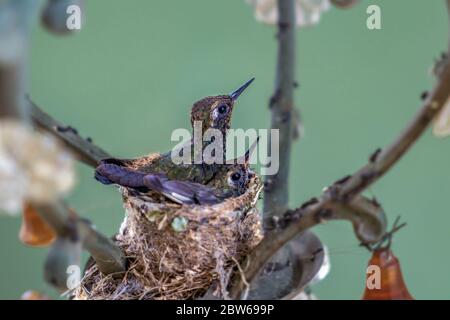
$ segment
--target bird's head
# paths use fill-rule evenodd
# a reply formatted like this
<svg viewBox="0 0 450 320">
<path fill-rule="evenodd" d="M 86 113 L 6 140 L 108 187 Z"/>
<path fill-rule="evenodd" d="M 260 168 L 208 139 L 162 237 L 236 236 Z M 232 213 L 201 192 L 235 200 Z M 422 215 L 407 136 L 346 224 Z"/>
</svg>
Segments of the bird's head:
<svg viewBox="0 0 450 320">
<path fill-rule="evenodd" d="M 212 128 L 222 131 L 225 135 L 226 130 L 230 128 L 231 119 L 234 106 L 238 98 L 242 93 L 254 80 L 254 78 L 252 78 L 243 85 L 229 95 L 223 95 L 206 97 L 193 104 L 191 112 L 191 123 L 193 127 L 196 121 L 202 122 L 203 134 L 207 129 Z"/>
<path fill-rule="evenodd" d="M 212 183 L 215 183 L 214 187 L 229 190 L 238 195 L 242 194 L 246 191 L 250 181 L 255 175 L 254 171 L 250 167 L 250 160 L 251 156 L 257 145 L 259 141 L 259 137 L 250 147 L 243 156 L 228 162 L 229 163 L 223 166 L 216 174 L 215 178 Z"/>
</svg>

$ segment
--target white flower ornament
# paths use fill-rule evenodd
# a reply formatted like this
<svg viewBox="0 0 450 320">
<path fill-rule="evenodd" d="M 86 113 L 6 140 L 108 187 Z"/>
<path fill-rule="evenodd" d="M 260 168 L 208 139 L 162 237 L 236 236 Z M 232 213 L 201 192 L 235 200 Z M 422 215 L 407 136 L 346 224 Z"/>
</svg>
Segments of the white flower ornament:
<svg viewBox="0 0 450 320">
<path fill-rule="evenodd" d="M 25 201 L 40 203 L 50 202 L 69 191 L 75 182 L 74 165 L 72 158 L 53 137 L 33 131 L 27 127 L 19 123 L 11 121 L 0 121 L 0 209 L 12 214 L 20 212 Z"/>
</svg>

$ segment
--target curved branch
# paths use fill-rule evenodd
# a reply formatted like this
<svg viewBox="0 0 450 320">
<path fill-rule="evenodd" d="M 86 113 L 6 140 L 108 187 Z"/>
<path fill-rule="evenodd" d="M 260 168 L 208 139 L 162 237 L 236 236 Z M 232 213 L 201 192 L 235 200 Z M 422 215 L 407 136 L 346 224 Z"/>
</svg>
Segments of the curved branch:
<svg viewBox="0 0 450 320">
<path fill-rule="evenodd" d="M 59 238 L 75 238 L 79 240 L 83 246 L 92 256 L 95 260 L 100 271 L 105 274 L 120 273 L 126 271 L 126 260 L 121 250 L 109 239 L 94 229 L 90 222 L 79 217 L 61 201 L 49 204 L 38 204 L 34 203 L 33 206 L 38 212 L 42 219 L 46 221 L 57 233 Z"/>
<path fill-rule="evenodd" d="M 358 195 L 350 203 L 340 202 L 333 202 L 330 219 L 326 219 L 327 221 L 332 219 L 341 220 L 347 220 L 351 222 L 353 226 L 354 232 L 357 238 L 362 244 L 375 243 L 382 239 L 385 233 L 387 226 L 387 218 L 381 206 L 374 200 L 370 200 L 365 197 Z"/>
<path fill-rule="evenodd" d="M 363 243 L 373 243 L 378 241 L 383 237 L 386 227 L 386 218 L 382 209 L 375 201 L 359 196 L 349 203 L 341 203 L 333 200 L 332 193 L 328 191 L 319 199 L 314 199 L 307 202 L 299 208 L 286 212 L 281 219 L 267 220 L 265 228 L 269 230 L 259 245 L 247 256 L 246 261 L 241 265 L 245 266 L 245 278 L 249 282 L 253 281 L 259 273 L 262 268 L 276 252 L 290 240 L 300 233 L 305 231 L 317 225 L 333 220 L 347 220 L 351 222 L 354 228 L 357 238 Z M 230 296 L 235 299 L 239 299 L 245 287 L 238 277 L 234 277 L 230 291 Z"/>
<path fill-rule="evenodd" d="M 67 148 L 77 159 L 90 166 L 95 167 L 97 166 L 99 160 L 112 157 L 108 153 L 99 147 L 93 144 L 91 138 L 84 139 L 78 134 L 77 130 L 69 126 L 65 126 L 53 118 L 42 110 L 28 98 L 28 101 L 30 105 L 31 119 L 34 125 L 39 129 L 47 132 L 54 136 L 59 140 L 62 141 Z"/>
<path fill-rule="evenodd" d="M 321 199 L 313 203 L 285 213 L 277 222 L 274 230 L 268 233 L 258 247 L 248 256 L 245 265 L 245 277 L 249 282 L 253 280 L 263 266 L 274 253 L 297 234 L 316 225 L 320 222 L 335 219 L 350 219 L 353 223 L 363 221 L 360 217 L 354 222 L 354 214 L 348 215 L 347 208 L 352 205 L 352 210 L 360 208 L 363 203 L 361 199 L 357 197 L 361 192 L 375 182 L 391 168 L 409 149 L 421 135 L 450 98 L 450 65 L 447 56 L 442 63 L 442 69 L 438 76 L 438 81 L 431 93 L 426 97 L 422 107 L 403 131 L 394 142 L 382 151 L 374 153 L 370 158 L 368 163 L 351 176 L 335 184 L 325 192 Z M 231 296 L 235 298 L 239 297 L 244 287 L 239 282 L 238 277 L 231 290 Z M 361 228 L 355 228 L 358 239 L 365 236 L 358 231 L 365 230 L 371 230 L 365 227 Z M 371 242 L 375 239 L 369 237 L 366 242 Z"/>
<path fill-rule="evenodd" d="M 126 271 L 126 260 L 122 252 L 113 242 L 113 241 L 97 231 L 89 221 L 85 219 L 78 219 L 77 224 L 77 229 L 82 240 L 83 246 L 92 256 L 101 272 L 106 275 L 111 274 L 115 274 L 120 275 L 121 273 Z"/>
</svg>

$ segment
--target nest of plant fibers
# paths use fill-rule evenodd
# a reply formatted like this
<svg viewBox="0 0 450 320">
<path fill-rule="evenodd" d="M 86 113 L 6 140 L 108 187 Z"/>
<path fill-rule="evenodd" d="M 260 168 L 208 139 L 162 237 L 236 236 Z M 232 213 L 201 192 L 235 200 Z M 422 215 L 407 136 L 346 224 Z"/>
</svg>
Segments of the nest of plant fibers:
<svg viewBox="0 0 450 320">
<path fill-rule="evenodd" d="M 128 260 L 128 269 L 123 277 L 118 278 L 111 275 L 105 276 L 100 272 L 95 264 L 86 270 L 80 286 L 75 291 L 75 299 L 109 299 L 120 300 L 143 299 L 193 299 L 202 297 L 206 292 L 222 299 L 228 298 L 227 287 L 230 276 L 246 254 L 257 245 L 262 238 L 261 224 L 259 214 L 255 206 L 261 190 L 260 178 L 255 175 L 245 193 L 238 197 L 229 199 L 213 206 L 180 205 L 161 200 L 155 197 L 154 201 L 143 201 L 133 197 L 126 197 L 127 191 L 123 190 L 126 216 L 115 242 L 124 252 Z"/>
</svg>

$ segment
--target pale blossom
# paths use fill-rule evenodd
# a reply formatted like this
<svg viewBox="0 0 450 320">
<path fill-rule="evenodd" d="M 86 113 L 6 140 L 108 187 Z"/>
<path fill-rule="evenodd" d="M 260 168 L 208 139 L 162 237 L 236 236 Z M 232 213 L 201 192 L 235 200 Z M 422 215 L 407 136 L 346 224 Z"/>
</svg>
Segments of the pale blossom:
<svg viewBox="0 0 450 320">
<path fill-rule="evenodd" d="M 448 99 L 443 108 L 435 118 L 434 120 L 433 133 L 435 136 L 440 137 L 445 137 L 450 136 L 450 99 Z"/>
<path fill-rule="evenodd" d="M 0 210 L 3 210 L 9 213 L 16 213 L 20 211 L 22 207 L 22 203 L 21 199 L 25 198 L 26 184 L 26 179 L 24 175 L 20 174 L 20 168 L 14 161 L 11 157 L 6 157 L 3 153 L 0 148 Z M 13 181 L 15 182 L 8 185 L 9 181 Z"/>
<path fill-rule="evenodd" d="M 295 0 L 296 20 L 296 25 L 299 27 L 311 26 L 316 24 L 319 22 L 321 14 L 330 8 L 330 4 L 329 0 Z M 267 24 L 273 25 L 277 24 L 278 20 L 277 0 L 246 0 L 250 5 L 254 7 L 256 19 Z"/>
<path fill-rule="evenodd" d="M 12 214 L 20 212 L 24 201 L 39 203 L 49 202 L 69 191 L 73 185 L 75 178 L 73 160 L 54 138 L 46 134 L 38 133 L 19 123 L 11 121 L 1 121 L 0 126 L 0 209 Z"/>
</svg>

